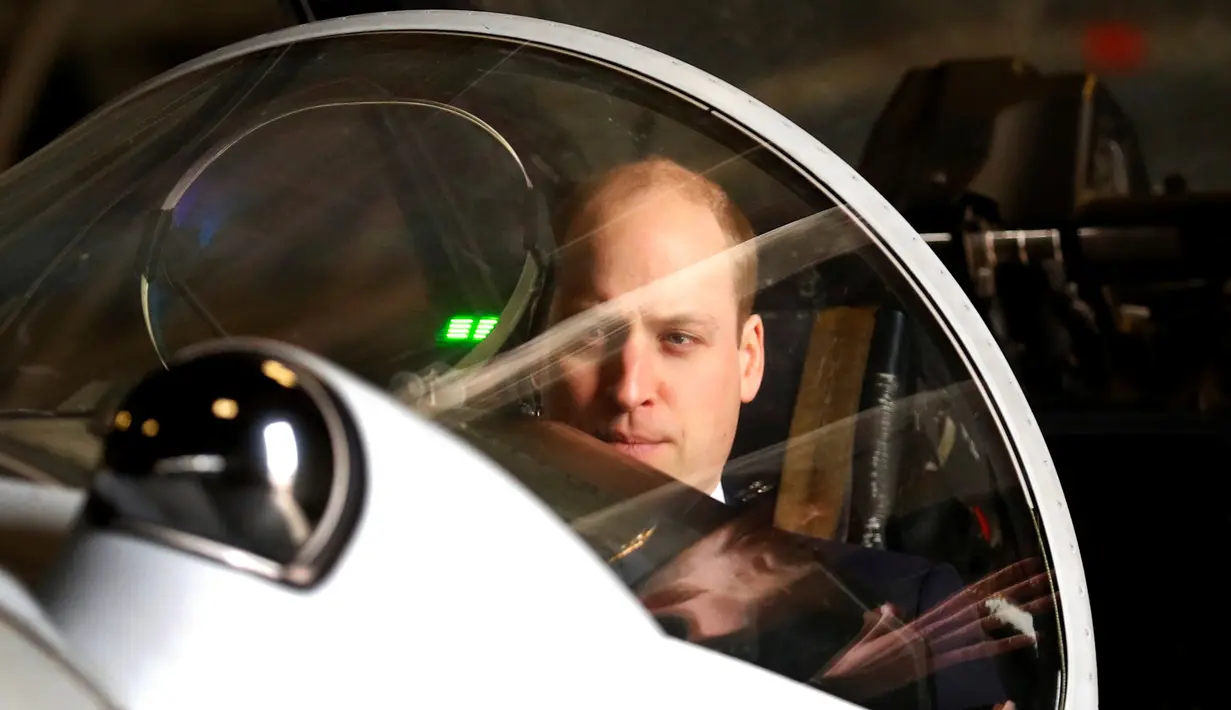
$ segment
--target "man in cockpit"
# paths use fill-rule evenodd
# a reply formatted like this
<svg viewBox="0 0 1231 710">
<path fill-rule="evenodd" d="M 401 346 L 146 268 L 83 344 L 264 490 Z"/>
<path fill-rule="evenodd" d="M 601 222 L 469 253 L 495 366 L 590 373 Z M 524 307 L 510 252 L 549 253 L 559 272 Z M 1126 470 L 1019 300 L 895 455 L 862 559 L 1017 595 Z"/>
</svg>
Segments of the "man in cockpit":
<svg viewBox="0 0 1231 710">
<path fill-rule="evenodd" d="M 762 319 L 751 311 L 756 288 L 755 251 L 747 250 L 729 259 L 721 255 L 755 236 L 748 222 L 719 185 L 666 159 L 650 159 L 614 169 L 579 195 L 560 244 L 557 287 L 551 304 L 550 319 L 554 323 L 630 292 L 653 285 L 658 290 L 628 313 L 623 332 L 599 335 L 591 346 L 565 357 L 559 366 L 559 381 L 544 394 L 544 412 L 549 418 L 564 421 L 614 446 L 619 450 L 709 494 L 721 498 L 720 476 L 732 446 L 741 405 L 754 399 L 760 386 L 764 362 L 764 337 Z"/>
<path fill-rule="evenodd" d="M 568 213 L 555 262 L 557 279 L 549 309 L 550 325 L 636 293 L 643 297 L 619 309 L 619 327 L 599 328 L 583 345 L 560 358 L 542 392 L 544 415 L 593 435 L 618 450 L 722 501 L 721 475 L 731 451 L 742 405 L 758 395 L 764 368 L 764 324 L 752 310 L 758 275 L 751 226 L 722 188 L 709 179 L 666 159 L 653 158 L 612 169 L 580 192 Z M 787 669 L 803 658 L 817 658 L 820 640 L 797 626 L 774 638 L 762 634 L 757 662 L 765 661 L 775 643 L 789 659 L 777 670 L 824 687 L 845 683 L 849 692 L 835 691 L 862 701 L 898 682 L 908 685 L 931 672 L 902 667 L 900 658 L 919 658 L 906 645 L 929 641 L 916 634 L 910 642 L 895 637 L 902 625 L 893 617 L 905 607 L 908 619 L 933 609 L 928 625 L 951 614 L 978 619 L 986 589 L 955 605 L 937 605 L 961 587 L 953 570 L 924 561 L 902 564 L 903 556 L 859 550 L 841 565 L 862 575 L 876 603 L 895 601 L 863 617 L 864 627 L 843 631 L 825 668 Z M 773 615 L 764 608 L 792 595 L 789 586 L 821 600 L 832 585 L 810 557 L 799 563 L 775 556 L 776 543 L 761 544 L 760 529 L 772 527 L 764 517 L 761 524 L 740 520 L 695 544 L 639 589 L 648 608 L 662 617 L 685 617 L 688 637 L 703 643 L 735 637 Z M 992 687 L 990 700 L 946 698 L 938 707 L 985 707 L 1005 697 Z M 1010 585 L 1029 573 L 1023 566 L 985 585 Z M 988 699 L 987 686 L 977 682 L 976 696 Z M 962 680 L 958 696 L 967 696 L 971 684 Z M 970 642 L 982 643 L 981 631 Z"/>
</svg>

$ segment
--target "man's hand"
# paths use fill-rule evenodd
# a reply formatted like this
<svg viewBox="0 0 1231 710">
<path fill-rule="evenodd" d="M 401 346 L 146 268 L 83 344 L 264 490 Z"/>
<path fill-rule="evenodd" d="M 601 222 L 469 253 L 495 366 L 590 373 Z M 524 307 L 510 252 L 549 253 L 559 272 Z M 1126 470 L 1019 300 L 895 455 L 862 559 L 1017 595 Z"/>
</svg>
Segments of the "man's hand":
<svg viewBox="0 0 1231 710">
<path fill-rule="evenodd" d="M 913 621 L 907 622 L 888 604 L 866 613 L 864 626 L 852 642 L 811 679 L 813 683 L 848 699 L 870 699 L 920 680 L 950 666 L 996 656 L 1039 644 L 1033 623 L 1034 615 L 1051 609 L 1053 601 L 1049 579 L 1038 559 L 1028 559 L 1004 568 L 959 591 Z M 654 616 L 676 616 L 687 624 L 689 641 L 700 642 L 729 635 L 756 625 L 771 626 L 774 621 L 825 606 L 835 593 L 842 593 L 808 548 L 792 545 L 762 520 L 751 516 L 727 524 L 691 546 L 654 575 L 641 591 L 641 601 Z"/>
<path fill-rule="evenodd" d="M 815 677 L 813 682 L 849 698 L 871 698 L 915 682 L 949 666 L 999 655 L 1038 644 L 1037 636 L 1032 623 L 1033 615 L 1051 609 L 1053 602 L 1049 581 L 1038 560 L 1028 559 L 1005 568 L 964 589 L 910 623 L 903 623 L 888 604 L 868 613 L 864 627 L 851 645 Z M 989 632 L 1008 628 L 1012 634 L 1002 638 L 991 638 Z"/>
</svg>

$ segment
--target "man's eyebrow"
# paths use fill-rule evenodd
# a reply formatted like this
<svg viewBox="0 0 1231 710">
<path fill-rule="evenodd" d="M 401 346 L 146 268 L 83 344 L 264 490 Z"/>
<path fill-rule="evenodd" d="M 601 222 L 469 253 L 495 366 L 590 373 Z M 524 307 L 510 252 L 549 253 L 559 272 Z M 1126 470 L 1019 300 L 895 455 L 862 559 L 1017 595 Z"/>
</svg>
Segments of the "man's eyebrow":
<svg viewBox="0 0 1231 710">
<path fill-rule="evenodd" d="M 709 314 L 691 313 L 669 313 L 653 315 L 646 319 L 660 327 L 667 327 L 711 331 L 717 329 L 717 320 Z"/>
<path fill-rule="evenodd" d="M 702 331 L 706 334 L 718 329 L 718 319 L 708 313 L 664 312 L 662 313 L 647 313 L 643 315 L 645 322 L 656 328 L 673 328 Z M 560 321 L 602 308 L 612 303 L 597 296 L 587 295 L 562 301 L 559 308 Z M 619 309 L 611 311 L 608 315 L 621 319 Z"/>
</svg>

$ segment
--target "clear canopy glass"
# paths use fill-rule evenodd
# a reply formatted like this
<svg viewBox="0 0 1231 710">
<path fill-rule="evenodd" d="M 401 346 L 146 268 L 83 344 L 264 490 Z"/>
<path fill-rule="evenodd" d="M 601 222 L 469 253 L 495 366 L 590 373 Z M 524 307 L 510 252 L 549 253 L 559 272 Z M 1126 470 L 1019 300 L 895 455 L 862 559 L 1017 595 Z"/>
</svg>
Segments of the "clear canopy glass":
<svg viewBox="0 0 1231 710">
<path fill-rule="evenodd" d="M 667 84 L 545 46 L 465 33 L 392 31 L 328 37 L 251 50 L 160 82 L 99 113 L 0 179 L 0 437 L 10 474 L 85 485 L 117 394 L 188 345 L 216 338 L 258 336 L 289 342 L 328 358 L 466 437 L 542 499 L 604 558 L 670 632 L 870 707 L 1056 707 L 1064 688 L 1065 648 L 1047 541 L 1021 473 L 977 377 L 904 270 L 862 218 L 775 147 Z M 574 209 L 592 178 L 651 159 L 703 177 L 727 196 L 757 236 L 709 254 L 707 264 L 755 260 L 755 280 L 693 288 L 689 269 L 631 277 L 636 287 L 615 288 L 603 257 L 577 261 L 563 255 L 570 244 L 598 244 L 617 229 L 610 211 Z M 712 363 L 737 363 L 742 374 L 758 356 L 764 371 L 733 406 L 733 429 L 697 450 L 686 443 L 712 434 L 733 372 Z M 648 221 L 640 228 L 639 264 L 662 271 L 690 236 Z M 759 319 L 761 348 L 741 346 L 748 320 L 718 322 L 743 296 Z M 687 454 L 724 460 L 717 489 L 678 465 Z M 554 416 L 553 391 L 579 406 L 611 406 L 610 417 Z M 636 431 L 631 407 L 656 407 L 657 438 Z M 624 405 L 606 376 L 629 385 L 634 360 L 643 392 Z M 466 491 L 447 491 L 447 470 L 432 475 L 439 494 L 463 511 Z M 580 287 L 592 300 L 568 310 L 560 293 Z M 579 213 L 591 215 L 588 236 L 573 238 Z M 459 517 L 459 525 L 502 525 Z"/>
</svg>

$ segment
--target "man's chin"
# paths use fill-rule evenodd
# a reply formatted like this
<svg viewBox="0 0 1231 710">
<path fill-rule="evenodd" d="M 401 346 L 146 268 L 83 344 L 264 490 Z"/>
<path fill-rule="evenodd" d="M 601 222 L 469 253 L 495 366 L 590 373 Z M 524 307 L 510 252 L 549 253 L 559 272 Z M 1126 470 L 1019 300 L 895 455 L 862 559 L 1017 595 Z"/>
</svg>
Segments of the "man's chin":
<svg viewBox="0 0 1231 710">
<path fill-rule="evenodd" d="M 607 443 L 610 447 L 676 480 L 703 491 L 705 484 L 703 477 L 681 475 L 681 468 L 676 447 L 672 443 L 650 444 L 637 444 Z"/>
</svg>

